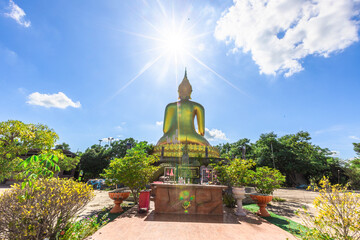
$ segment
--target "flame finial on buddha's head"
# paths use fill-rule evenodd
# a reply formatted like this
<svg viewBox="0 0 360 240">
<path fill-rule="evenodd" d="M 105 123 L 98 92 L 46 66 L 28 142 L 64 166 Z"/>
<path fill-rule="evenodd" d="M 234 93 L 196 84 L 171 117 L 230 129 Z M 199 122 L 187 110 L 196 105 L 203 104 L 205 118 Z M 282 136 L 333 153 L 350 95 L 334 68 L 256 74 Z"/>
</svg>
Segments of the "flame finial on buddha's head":
<svg viewBox="0 0 360 240">
<path fill-rule="evenodd" d="M 178 88 L 179 98 L 179 99 L 183 100 L 187 100 L 191 99 L 192 87 L 187 77 L 187 72 L 185 68 L 185 74 L 183 79 Z"/>
</svg>

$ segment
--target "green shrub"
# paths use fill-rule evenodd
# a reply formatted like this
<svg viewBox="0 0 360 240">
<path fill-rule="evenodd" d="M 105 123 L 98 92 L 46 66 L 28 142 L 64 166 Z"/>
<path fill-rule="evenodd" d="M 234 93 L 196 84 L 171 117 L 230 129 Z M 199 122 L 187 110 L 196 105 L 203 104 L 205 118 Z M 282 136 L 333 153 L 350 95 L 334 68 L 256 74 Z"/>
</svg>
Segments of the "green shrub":
<svg viewBox="0 0 360 240">
<path fill-rule="evenodd" d="M 90 217 L 85 217 L 79 221 L 73 223 L 69 223 L 65 228 L 66 229 L 61 229 L 57 234 L 56 239 L 61 240 L 81 240 L 95 233 L 96 231 L 109 222 L 108 213 L 106 213 L 99 219 L 99 215 L 94 215 Z"/>
<path fill-rule="evenodd" d="M 223 203 L 224 203 L 226 207 L 231 208 L 235 208 L 236 202 L 236 200 L 231 193 L 225 192 L 225 194 L 223 196 Z"/>
<path fill-rule="evenodd" d="M 48 238 L 54 238 L 57 232 L 66 227 L 74 216 L 80 210 L 90 201 L 93 196 L 93 191 L 89 185 L 65 179 L 50 178 L 48 179 L 39 179 L 33 182 L 32 186 L 26 185 L 22 190 L 19 185 L 15 184 L 12 189 L 5 192 L 0 196 L 0 238 L 11 239 L 27 239 L 34 240 Z"/>
<path fill-rule="evenodd" d="M 257 168 L 255 173 L 254 176 L 253 183 L 257 192 L 261 194 L 268 195 L 272 194 L 274 190 L 280 188 L 281 186 L 285 181 L 285 176 L 281 174 L 278 170 L 267 167 L 260 167 L 258 168 Z"/>
<path fill-rule="evenodd" d="M 253 170 L 249 170 L 257 164 L 252 160 L 250 158 L 249 160 L 239 159 L 232 159 L 234 160 L 229 160 L 230 162 L 228 164 L 224 162 L 221 162 L 214 166 L 214 168 L 217 172 L 219 181 L 223 184 L 229 185 L 236 187 L 242 187 L 251 184 L 251 180 L 253 175 Z"/>
<path fill-rule="evenodd" d="M 105 173 L 100 175 L 105 178 L 108 185 L 117 184 L 122 184 L 129 188 L 134 198 L 134 202 L 138 204 L 138 198 L 141 190 L 145 188 L 154 174 L 154 173 L 160 168 L 152 165 L 159 159 L 154 155 L 148 155 L 145 144 L 140 143 L 133 148 L 128 150 L 126 156 L 122 158 L 116 158 L 111 161 L 108 168 L 103 170 Z"/>
</svg>

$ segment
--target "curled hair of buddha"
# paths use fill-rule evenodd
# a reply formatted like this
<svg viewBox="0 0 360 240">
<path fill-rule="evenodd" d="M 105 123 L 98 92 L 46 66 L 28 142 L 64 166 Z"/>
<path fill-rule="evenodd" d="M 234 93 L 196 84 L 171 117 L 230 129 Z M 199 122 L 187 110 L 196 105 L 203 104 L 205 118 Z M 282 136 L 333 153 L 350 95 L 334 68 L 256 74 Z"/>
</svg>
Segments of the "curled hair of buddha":
<svg viewBox="0 0 360 240">
<path fill-rule="evenodd" d="M 183 79 L 178 88 L 179 98 L 179 99 L 184 100 L 186 100 L 191 99 L 192 87 L 190 84 L 189 80 L 187 78 L 187 73 L 185 68 L 185 74 Z"/>
</svg>

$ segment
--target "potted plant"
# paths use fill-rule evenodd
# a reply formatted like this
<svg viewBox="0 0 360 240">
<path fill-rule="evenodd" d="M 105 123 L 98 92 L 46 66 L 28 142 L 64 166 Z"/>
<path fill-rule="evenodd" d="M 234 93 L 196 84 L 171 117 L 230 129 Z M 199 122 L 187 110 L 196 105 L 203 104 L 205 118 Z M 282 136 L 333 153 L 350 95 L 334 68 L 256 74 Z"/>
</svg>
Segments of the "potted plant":
<svg viewBox="0 0 360 240">
<path fill-rule="evenodd" d="M 272 194 L 274 190 L 280 188 L 282 183 L 285 182 L 285 176 L 281 174 L 278 170 L 267 167 L 258 167 L 254 173 L 253 183 L 257 194 L 251 194 L 250 196 L 257 204 L 260 208 L 257 214 L 264 217 L 269 217 L 270 215 L 266 209 L 267 204 L 272 200 Z"/>
<path fill-rule="evenodd" d="M 126 156 L 122 158 L 116 158 L 111 161 L 108 168 L 103 170 L 106 172 L 100 175 L 105 178 L 107 184 L 122 184 L 128 187 L 133 196 L 135 204 L 139 203 L 138 202 L 140 191 L 146 188 L 146 184 L 148 184 L 153 175 L 158 169 L 159 167 L 152 165 L 158 160 L 156 156 L 147 154 L 146 147 L 144 143 L 140 143 L 133 148 L 128 150 Z M 124 193 L 122 193 L 117 195 L 128 195 Z"/>
<path fill-rule="evenodd" d="M 232 187 L 232 191 L 233 195 L 236 200 L 237 204 L 237 210 L 235 214 L 239 216 L 246 216 L 246 214 L 242 207 L 242 201 L 245 197 L 245 186 L 251 184 L 251 181 L 253 178 L 254 171 L 250 170 L 251 168 L 255 166 L 255 162 L 251 159 L 247 160 L 241 159 L 235 159 L 230 161 L 230 163 L 224 167 L 223 171 L 226 175 L 227 180 L 229 181 Z"/>
</svg>

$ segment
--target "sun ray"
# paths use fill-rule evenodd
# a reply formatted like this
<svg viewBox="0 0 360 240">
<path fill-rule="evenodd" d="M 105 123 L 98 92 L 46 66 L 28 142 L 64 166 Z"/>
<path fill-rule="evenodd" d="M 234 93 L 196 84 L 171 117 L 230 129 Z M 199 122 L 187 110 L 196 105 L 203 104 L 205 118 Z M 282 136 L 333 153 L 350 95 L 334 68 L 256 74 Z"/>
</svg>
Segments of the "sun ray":
<svg viewBox="0 0 360 240">
<path fill-rule="evenodd" d="M 202 33 L 186 39 L 189 41 L 192 40 L 195 40 L 203 37 L 210 34 L 214 33 L 214 31 L 207 31 L 209 32 Z"/>
<path fill-rule="evenodd" d="M 160 1 L 161 0 L 157 0 L 157 2 L 160 8 L 162 13 L 163 13 L 164 17 L 167 18 L 167 15 L 164 7 Z"/>
<path fill-rule="evenodd" d="M 130 80 L 121 88 L 111 97 L 111 99 L 113 98 L 125 89 L 131 84 L 139 77 L 145 72 L 153 65 L 163 56 L 161 55 L 160 55 L 151 61 L 147 62 L 135 77 L 134 77 Z"/>
<path fill-rule="evenodd" d="M 186 53 L 201 65 L 210 71 L 222 80 L 239 92 L 244 95 L 248 96 L 248 94 L 243 91 L 236 86 L 232 83 L 219 74 L 203 62 L 194 56 L 189 52 Z"/>
<path fill-rule="evenodd" d="M 151 26 L 157 33 L 161 35 L 161 37 L 164 37 L 163 32 L 161 31 L 153 24 L 143 16 L 139 16 L 148 24 L 150 25 L 148 26 Z"/>
<path fill-rule="evenodd" d="M 161 40 L 163 39 L 154 37 L 147 35 L 138 33 L 122 30 L 118 30 L 120 31 L 128 34 L 131 35 L 144 38 L 147 39 L 158 41 L 163 41 Z"/>
</svg>

